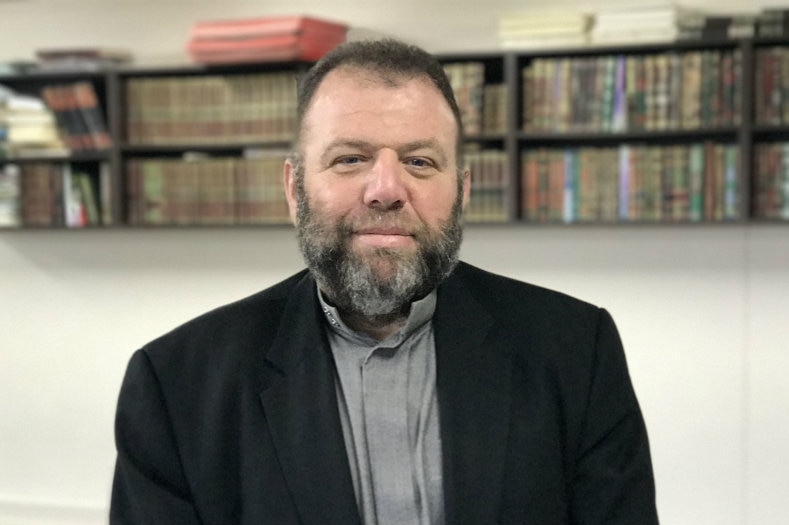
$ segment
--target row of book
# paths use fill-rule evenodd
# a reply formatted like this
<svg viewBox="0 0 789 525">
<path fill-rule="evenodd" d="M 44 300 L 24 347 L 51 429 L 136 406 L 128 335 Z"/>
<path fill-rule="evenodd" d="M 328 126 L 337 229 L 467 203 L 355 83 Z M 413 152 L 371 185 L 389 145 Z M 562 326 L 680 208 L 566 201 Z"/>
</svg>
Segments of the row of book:
<svg viewBox="0 0 789 525">
<path fill-rule="evenodd" d="M 167 145 L 291 141 L 295 132 L 296 98 L 296 79 L 292 72 L 269 73 L 240 75 L 210 75 L 195 77 L 158 77 L 130 79 L 126 85 L 126 131 L 128 142 L 133 145 Z"/>
<path fill-rule="evenodd" d="M 112 140 L 104 113 L 92 83 L 88 81 L 50 85 L 43 88 L 41 94 L 44 101 L 54 115 L 61 138 L 67 147 L 72 151 L 84 151 L 107 150 L 112 146 Z"/>
<path fill-rule="evenodd" d="M 776 219 L 789 220 L 789 141 L 780 143 L 758 144 L 755 149 L 755 161 L 754 194 L 754 217 L 769 220 Z"/>
<path fill-rule="evenodd" d="M 523 69 L 523 130 L 531 132 L 623 132 L 645 130 L 699 129 L 738 125 L 741 119 L 742 60 L 740 50 L 707 50 L 637 55 L 609 55 L 586 57 L 536 58 Z"/>
<path fill-rule="evenodd" d="M 526 221 L 566 223 L 603 222 L 676 222 L 731 221 L 741 218 L 741 189 L 739 149 L 736 145 L 706 142 L 687 145 L 649 146 L 623 145 L 618 147 L 544 148 L 526 151 L 522 154 L 521 215 Z"/>
<path fill-rule="evenodd" d="M 482 133 L 483 97 L 485 82 L 485 63 L 476 61 L 467 62 L 449 63 L 442 65 L 454 93 L 465 132 L 469 135 L 477 135 Z"/>
<path fill-rule="evenodd" d="M 507 93 L 506 86 L 501 83 L 486 83 L 485 63 L 480 61 L 447 63 L 443 66 L 453 90 L 460 112 L 465 134 L 471 137 L 484 134 L 502 134 L 506 132 L 507 126 Z"/>
<path fill-rule="evenodd" d="M 282 169 L 285 153 L 262 156 L 258 158 L 212 157 L 189 160 L 177 158 L 141 158 L 128 161 L 125 167 L 127 218 L 130 225 L 160 226 L 165 225 L 243 225 L 288 223 L 289 215 L 282 182 Z"/>
<path fill-rule="evenodd" d="M 465 220 L 471 222 L 504 222 L 509 220 L 509 206 L 510 182 L 509 169 L 506 152 L 494 149 L 484 149 L 477 151 L 465 151 L 465 162 L 471 173 L 471 190 L 470 199 L 465 212 Z"/>
<path fill-rule="evenodd" d="M 494 83 L 492 84 L 486 84 L 484 88 L 483 99 L 482 132 L 489 135 L 504 134 L 508 132 L 509 99 L 507 86 L 502 83 Z"/>
<path fill-rule="evenodd" d="M 776 46 L 767 48 L 761 48 L 756 51 L 754 100 L 755 100 L 754 117 L 756 122 L 760 124 L 773 125 L 789 124 L 789 48 Z"/>
<path fill-rule="evenodd" d="M 75 169 L 69 163 L 54 163 L 32 162 L 18 164 L 10 163 L 4 164 L 0 170 L 0 227 L 66 227 L 75 228 L 112 225 L 109 172 L 104 165 L 98 174 Z"/>
</svg>

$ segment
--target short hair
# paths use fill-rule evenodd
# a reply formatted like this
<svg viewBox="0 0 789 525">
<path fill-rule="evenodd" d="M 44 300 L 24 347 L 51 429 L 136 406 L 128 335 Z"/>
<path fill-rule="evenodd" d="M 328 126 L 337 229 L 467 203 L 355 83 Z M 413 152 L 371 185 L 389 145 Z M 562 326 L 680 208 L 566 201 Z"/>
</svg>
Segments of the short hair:
<svg viewBox="0 0 789 525">
<path fill-rule="evenodd" d="M 301 136 L 303 120 L 316 91 L 327 74 L 341 66 L 356 67 L 379 76 L 382 81 L 395 85 L 402 79 L 426 78 L 438 89 L 450 107 L 457 125 L 457 154 L 459 159 L 464 135 L 460 111 L 447 75 L 443 67 L 437 59 L 422 48 L 393 39 L 352 41 L 341 44 L 325 55 L 302 76 L 298 82 L 297 124 L 295 142 L 297 148 Z"/>
</svg>

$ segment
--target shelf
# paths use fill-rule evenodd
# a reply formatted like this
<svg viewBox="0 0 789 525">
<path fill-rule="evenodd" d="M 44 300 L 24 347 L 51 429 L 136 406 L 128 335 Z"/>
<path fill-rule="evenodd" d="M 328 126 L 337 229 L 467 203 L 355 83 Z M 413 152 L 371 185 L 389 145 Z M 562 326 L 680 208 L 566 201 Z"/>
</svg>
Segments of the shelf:
<svg viewBox="0 0 789 525">
<path fill-rule="evenodd" d="M 595 132 L 541 133 L 521 131 L 517 135 L 518 142 L 524 143 L 555 144 L 574 143 L 592 143 L 597 144 L 601 143 L 610 144 L 641 142 L 651 142 L 662 143 L 670 141 L 717 140 L 736 139 L 739 129 L 733 127 L 725 128 L 683 130 L 612 132 L 607 133 Z"/>
<path fill-rule="evenodd" d="M 124 154 L 139 156 L 149 155 L 152 156 L 175 156 L 190 152 L 205 153 L 215 155 L 238 155 L 248 151 L 285 150 L 290 150 L 293 144 L 289 141 L 277 141 L 273 142 L 232 143 L 228 144 L 195 144 L 173 145 L 124 145 L 120 147 L 120 151 Z"/>
</svg>

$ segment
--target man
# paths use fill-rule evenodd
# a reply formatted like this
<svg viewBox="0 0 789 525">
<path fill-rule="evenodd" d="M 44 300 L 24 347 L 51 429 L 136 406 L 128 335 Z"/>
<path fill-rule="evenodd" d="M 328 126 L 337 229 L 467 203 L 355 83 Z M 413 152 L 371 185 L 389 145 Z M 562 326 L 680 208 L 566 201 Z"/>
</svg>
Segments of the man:
<svg viewBox="0 0 789 525">
<path fill-rule="evenodd" d="M 463 209 L 469 198 L 469 173 L 461 168 L 462 127 L 455 99 L 440 65 L 423 50 L 393 41 L 346 43 L 312 67 L 299 86 L 299 128 L 294 153 L 284 168 L 286 195 L 308 269 L 262 292 L 199 317 L 145 346 L 131 358 L 120 396 L 116 424 L 117 458 L 110 522 L 120 524 L 503 524 L 657 524 L 653 479 L 646 432 L 614 323 L 606 311 L 558 293 L 504 278 L 458 262 Z"/>
</svg>

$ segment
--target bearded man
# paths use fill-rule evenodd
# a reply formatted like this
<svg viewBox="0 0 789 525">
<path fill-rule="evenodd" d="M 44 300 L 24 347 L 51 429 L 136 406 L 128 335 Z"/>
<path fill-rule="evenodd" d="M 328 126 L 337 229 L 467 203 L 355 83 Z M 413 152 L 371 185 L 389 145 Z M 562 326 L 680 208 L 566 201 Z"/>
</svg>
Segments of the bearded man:
<svg viewBox="0 0 789 525">
<path fill-rule="evenodd" d="M 116 418 L 117 463 L 112 495 L 111 524 L 486 524 L 498 523 L 651 525 L 657 523 L 652 469 L 646 432 L 615 326 L 607 311 L 554 291 L 491 274 L 458 261 L 464 208 L 468 202 L 471 174 L 463 168 L 461 116 L 442 66 L 423 49 L 389 40 L 346 43 L 321 59 L 299 83 L 298 136 L 284 170 L 285 192 L 307 269 L 266 290 L 191 321 L 145 346 L 132 356 L 122 388 Z"/>
</svg>

